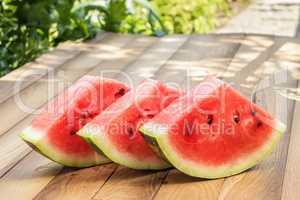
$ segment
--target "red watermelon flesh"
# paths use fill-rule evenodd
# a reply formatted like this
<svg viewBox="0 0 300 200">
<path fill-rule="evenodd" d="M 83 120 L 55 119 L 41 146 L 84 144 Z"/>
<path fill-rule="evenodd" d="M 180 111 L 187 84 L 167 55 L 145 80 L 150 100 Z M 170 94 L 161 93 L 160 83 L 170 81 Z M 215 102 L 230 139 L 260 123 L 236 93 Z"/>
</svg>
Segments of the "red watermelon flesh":
<svg viewBox="0 0 300 200">
<path fill-rule="evenodd" d="M 193 92 L 175 101 L 162 112 L 143 125 L 140 130 L 147 136 L 155 140 L 164 156 L 177 168 L 187 174 L 194 176 L 208 178 L 217 178 L 236 174 L 253 166 L 261 160 L 273 150 L 284 130 L 282 124 L 273 119 L 270 115 L 261 108 L 248 100 L 240 94 L 229 85 L 217 79 L 209 78 L 194 89 Z"/>
<path fill-rule="evenodd" d="M 64 165 L 74 167 L 84 167 L 104 163 L 110 161 L 105 157 L 98 153 L 93 149 L 83 140 L 75 134 L 78 130 L 100 113 L 113 102 L 125 94 L 129 89 L 123 84 L 110 79 L 102 79 L 98 77 L 86 75 L 80 79 L 73 85 L 60 94 L 50 102 L 46 107 L 42 109 L 41 113 L 34 118 L 30 126 L 23 131 L 21 136 L 24 140 L 41 153 L 51 159 Z"/>
<path fill-rule="evenodd" d="M 136 89 L 129 92 L 109 107 L 102 113 L 94 119 L 81 130 L 79 134 L 89 140 L 102 152 L 113 161 L 125 166 L 136 169 L 160 169 L 169 167 L 168 163 L 161 159 L 147 144 L 138 130 L 142 124 L 152 118 L 181 94 L 175 89 L 164 85 L 161 82 L 149 79 L 141 83 Z"/>
</svg>

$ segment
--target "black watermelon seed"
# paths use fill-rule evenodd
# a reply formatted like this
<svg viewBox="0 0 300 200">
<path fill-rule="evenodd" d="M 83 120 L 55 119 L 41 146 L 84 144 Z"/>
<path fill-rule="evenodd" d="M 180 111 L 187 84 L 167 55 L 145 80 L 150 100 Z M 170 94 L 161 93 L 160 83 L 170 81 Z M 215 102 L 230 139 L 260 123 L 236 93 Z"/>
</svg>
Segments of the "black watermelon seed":
<svg viewBox="0 0 300 200">
<path fill-rule="evenodd" d="M 130 138 L 131 137 L 132 137 L 134 133 L 134 130 L 130 127 L 127 128 L 127 132 Z"/>
<path fill-rule="evenodd" d="M 238 116 L 236 114 L 235 116 L 234 114 L 233 119 L 235 123 L 239 123 L 240 120 Z"/>
<path fill-rule="evenodd" d="M 262 126 L 262 122 L 260 120 L 257 124 L 257 127 L 261 127 Z"/>
<path fill-rule="evenodd" d="M 75 135 L 76 134 L 76 130 L 75 132 L 74 130 L 70 132 L 71 135 Z"/>
<path fill-rule="evenodd" d="M 83 119 L 88 118 L 92 115 L 88 112 L 88 111 L 84 111 L 80 113 L 80 118 L 85 118 Z"/>
<path fill-rule="evenodd" d="M 240 121 L 240 117 L 238 112 L 235 112 L 233 116 L 233 119 L 235 123 L 239 123 Z"/>
<path fill-rule="evenodd" d="M 207 122 L 210 126 L 213 122 L 213 115 L 208 115 L 207 120 Z"/>
<path fill-rule="evenodd" d="M 120 88 L 116 94 L 115 93 L 115 97 L 120 97 L 124 95 L 125 93 L 125 89 L 124 88 Z"/>
<path fill-rule="evenodd" d="M 152 114 L 148 114 L 147 117 L 148 118 L 150 119 L 154 117 L 154 115 Z"/>
<path fill-rule="evenodd" d="M 256 111 L 255 110 L 251 110 L 251 115 L 255 116 L 256 115 Z"/>
</svg>

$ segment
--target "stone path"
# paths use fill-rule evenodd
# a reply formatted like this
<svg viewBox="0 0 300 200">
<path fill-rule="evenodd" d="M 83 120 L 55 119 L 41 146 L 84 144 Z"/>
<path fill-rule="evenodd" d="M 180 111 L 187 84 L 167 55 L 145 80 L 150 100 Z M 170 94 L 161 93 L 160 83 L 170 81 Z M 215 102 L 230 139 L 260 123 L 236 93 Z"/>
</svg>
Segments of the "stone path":
<svg viewBox="0 0 300 200">
<path fill-rule="evenodd" d="M 216 32 L 221 33 L 230 33 L 234 32 L 243 33 L 256 33 L 277 35 L 288 36 L 296 36 L 300 37 L 300 0 L 252 0 L 249 6 L 237 16 L 235 17 L 224 26 L 217 30 Z"/>
</svg>

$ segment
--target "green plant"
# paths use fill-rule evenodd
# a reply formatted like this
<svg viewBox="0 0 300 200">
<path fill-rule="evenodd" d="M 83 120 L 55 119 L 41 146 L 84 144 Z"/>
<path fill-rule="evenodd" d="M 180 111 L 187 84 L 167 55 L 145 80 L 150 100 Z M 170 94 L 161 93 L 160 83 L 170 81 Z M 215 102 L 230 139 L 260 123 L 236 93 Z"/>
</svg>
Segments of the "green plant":
<svg viewBox="0 0 300 200">
<path fill-rule="evenodd" d="M 37 0 L 30 0 L 26 1 L 18 0 L 4 0 L 0 6 L 1 19 L 0 20 L 0 50 L 1 48 L 0 59 L 0 76 L 15 68 L 33 59 L 42 52 L 48 48 L 54 46 L 60 42 L 69 39 L 86 38 L 93 35 L 94 31 L 87 31 L 86 25 L 82 21 L 79 15 L 81 13 L 72 13 L 71 10 L 75 2 L 71 0 L 58 1 L 52 0 L 41 1 Z"/>
<path fill-rule="evenodd" d="M 111 0 L 103 3 L 85 0 L 4 0 L 0 4 L 0 76 L 1 76 L 14 69 L 33 59 L 49 48 L 56 46 L 60 42 L 68 40 L 86 39 L 94 37 L 100 31 L 122 32 L 123 23 L 128 16 L 134 15 L 133 10 L 137 3 L 141 7 L 145 7 L 149 16 L 149 19 L 159 21 L 159 17 L 147 1 L 141 0 Z M 155 34 L 156 32 L 150 21 L 149 22 L 152 31 L 148 34 Z M 131 5 L 131 11 L 129 8 Z"/>
<path fill-rule="evenodd" d="M 230 14 L 230 3 L 226 0 L 195 0 L 191 1 L 181 0 L 153 0 L 153 4 L 159 9 L 162 19 L 167 29 L 171 33 L 206 33 L 210 31 L 217 25 L 218 25 L 217 16 L 221 13 L 228 15 Z"/>
</svg>

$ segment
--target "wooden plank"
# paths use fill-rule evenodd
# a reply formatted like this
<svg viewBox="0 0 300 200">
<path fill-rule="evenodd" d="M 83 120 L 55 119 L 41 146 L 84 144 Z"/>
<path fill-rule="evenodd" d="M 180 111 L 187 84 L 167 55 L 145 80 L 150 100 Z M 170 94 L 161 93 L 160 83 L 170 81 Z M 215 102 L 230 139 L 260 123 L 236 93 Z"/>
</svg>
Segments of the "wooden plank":
<svg viewBox="0 0 300 200">
<path fill-rule="evenodd" d="M 117 57 L 111 56 L 111 59 L 108 59 L 100 63 L 93 68 L 87 73 L 92 74 L 98 72 L 112 68 L 120 70 L 125 67 L 136 59 L 142 52 L 154 43 L 156 39 L 139 37 L 137 37 L 133 40 L 131 40 L 131 44 L 129 45 L 125 41 L 129 40 L 124 40 L 123 44 L 125 47 L 117 51 L 113 51 L 114 55 L 117 55 Z M 36 168 L 31 168 L 27 170 L 28 166 L 26 165 L 31 158 L 32 154 L 36 154 L 33 152 L 24 158 L 24 162 L 19 163 L 15 166 L 9 171 L 10 176 L 7 178 L 8 175 L 6 174 L 2 177 L 8 182 L 12 182 L 15 180 L 10 179 L 11 176 L 16 176 L 20 173 L 23 173 L 19 170 L 25 169 L 27 174 L 32 174 Z M 32 187 L 28 187 L 24 184 L 22 191 L 18 192 L 19 197 L 18 199 L 22 198 L 23 193 L 37 194 L 45 185 L 41 187 L 37 184 Z M 20 159 L 20 155 L 24 154 L 24 151 L 28 151 L 29 147 L 24 143 L 20 142 L 20 146 L 26 146 L 25 150 L 20 148 L 21 150 L 16 152 L 15 158 Z M 13 144 L 14 140 L 20 140 L 17 135 L 19 131 L 17 132 L 11 132 L 14 136 L 5 143 Z M 12 191 L 12 184 L 8 184 L 2 187 L 2 192 L 8 191 Z M 9 162 L 2 163 L 1 166 L 7 166 L 11 163 L 16 164 L 17 160 L 9 160 Z M 29 119 L 23 122 L 21 126 L 25 126 L 31 120 Z M 16 146 L 12 145 L 13 146 L 8 145 L 5 147 L 9 147 L 9 149 L 16 148 Z M 38 162 L 45 162 L 42 160 L 48 160 L 40 155 L 42 159 Z M 54 173 L 51 178 L 47 179 L 48 183 L 55 175 Z M 7 136 L 5 135 L 0 136 L 0 142 L 2 137 Z M 122 54 L 124 56 L 119 56 L 118 54 Z M 98 174 L 95 174 L 96 177 Z"/>
<path fill-rule="evenodd" d="M 79 48 L 74 48 L 74 51 L 69 51 L 59 47 L 59 48 L 46 54 L 41 56 L 49 60 L 51 64 L 45 63 L 41 63 L 35 60 L 35 61 L 28 63 L 14 71 L 13 71 L 5 76 L 0 78 L 0 87 L 1 91 L 0 98 L 0 103 L 17 93 L 17 91 L 14 91 L 14 86 L 17 81 L 23 80 L 23 82 L 21 90 L 32 83 L 38 80 L 43 76 L 48 73 L 48 71 L 52 70 L 61 65 L 67 61 L 80 53 Z M 66 45 L 63 46 L 69 48 L 74 45 L 70 45 L 70 47 Z M 54 57 L 56 62 L 51 61 Z"/>
<path fill-rule="evenodd" d="M 106 181 L 118 166 L 115 164 L 107 164 L 105 165 L 77 170 L 66 168 L 49 183 L 34 199 L 53 200 L 53 199 L 58 200 L 83 200 L 83 199 L 87 200 L 92 198 L 92 197 L 97 191 Z"/>
<path fill-rule="evenodd" d="M 155 194 L 161 183 L 166 174 L 165 171 L 154 172 L 152 171 L 133 170 L 123 167 L 119 167 L 113 175 L 93 198 L 93 199 L 98 200 L 109 200 L 120 199 L 124 200 L 143 199 L 152 199 L 153 195 Z"/>
<path fill-rule="evenodd" d="M 270 60 L 270 57 L 284 44 L 286 40 L 282 38 L 276 38 L 276 40 L 274 36 L 272 37 L 253 37 L 257 39 L 256 42 L 260 42 L 260 47 L 263 47 L 264 51 L 257 51 L 257 49 L 258 45 L 251 46 L 250 48 L 256 48 L 253 50 L 257 53 L 260 52 L 260 53 L 255 59 L 250 62 L 240 70 L 235 72 L 233 77 L 226 77 L 228 81 L 229 81 L 236 86 L 238 90 L 247 96 L 251 95 L 249 92 L 254 85 L 253 82 L 257 81 L 255 76 L 253 73 L 258 69 L 262 70 L 261 65 L 264 61 Z M 253 85 L 249 84 L 249 79 L 253 79 L 250 81 Z M 272 41 L 273 39 L 273 43 L 269 43 Z M 230 70 L 229 68 L 227 71 Z"/>
<path fill-rule="evenodd" d="M 126 199 L 152 199 L 160 187 L 168 172 L 166 171 L 151 173 L 141 177 L 142 172 L 128 169 L 120 167 L 105 184 L 94 197 L 93 199 Z M 236 50 L 239 45 L 238 43 L 229 43 L 217 45 L 216 39 L 212 37 L 206 36 L 199 37 L 197 36 L 193 36 L 177 50 L 173 57 L 168 58 L 168 62 L 162 61 L 163 67 L 155 74 L 155 78 L 166 82 L 169 84 L 177 84 L 178 87 L 182 86 L 186 80 L 184 77 L 187 73 L 186 70 L 187 66 L 186 65 L 187 61 L 193 62 L 194 61 L 204 60 L 211 56 L 211 52 L 207 52 L 206 44 L 216 46 L 210 50 L 214 51 L 224 45 L 226 46 L 219 52 L 219 56 L 227 57 L 234 47 Z M 152 73 L 147 72 L 147 76 L 153 77 Z M 122 180 L 120 180 L 120 176 L 122 176 Z M 193 51 L 197 48 L 197 51 Z M 147 185 L 148 183 L 148 187 L 144 187 Z"/>
<path fill-rule="evenodd" d="M 266 61 L 267 60 L 284 44 L 286 40 L 284 39 L 279 38 L 275 38 L 275 36 L 270 36 L 272 37 L 253 37 L 259 40 L 255 42 L 261 42 L 260 47 L 263 47 L 263 49 L 263 51 L 257 51 L 258 44 L 256 43 L 255 45 L 255 43 L 250 46 L 249 47 L 249 52 L 251 48 L 255 48 L 256 49 L 252 49 L 256 52 L 260 52 L 260 54 L 253 60 L 237 72 L 235 72 L 233 77 L 236 82 L 238 82 L 242 83 L 248 76 L 259 68 L 262 61 Z M 247 37 L 247 42 L 249 42 L 251 38 Z M 267 47 L 267 49 L 264 48 L 265 47 Z"/>
<path fill-rule="evenodd" d="M 287 163 L 285 171 L 282 189 L 282 195 L 281 199 L 284 200 L 299 200 L 300 198 L 300 191 L 299 193 L 300 184 L 299 161 L 298 163 L 299 155 L 300 139 L 299 134 L 300 126 L 299 121 L 300 121 L 299 117 L 300 107 L 299 101 L 297 99 L 295 106 L 294 113 L 292 121 L 293 123 L 291 128 L 291 132 L 290 141 L 288 152 Z M 298 91 L 297 95 L 299 95 L 299 91 L 300 85 L 298 81 Z"/>
<path fill-rule="evenodd" d="M 91 51 L 96 46 L 94 45 L 98 43 L 109 35 L 108 33 L 103 33 L 98 36 L 94 39 L 88 42 L 84 43 L 65 42 L 58 45 L 58 47 L 52 50 L 47 53 L 43 54 L 32 62 L 28 63 L 21 67 L 0 78 L 0 91 L 1 89 L 0 98 L 0 103 L 1 103 L 28 86 L 29 85 L 35 82 L 45 75 L 51 71 L 56 69 L 69 60 L 79 55 L 80 52 L 85 51 Z M 22 84 L 19 90 L 14 90 L 15 82 L 22 80 Z"/>
<path fill-rule="evenodd" d="M 132 83 L 133 87 L 143 80 L 147 78 L 156 78 L 160 75 L 157 74 L 164 65 L 177 51 L 186 41 L 189 37 L 187 36 L 174 35 L 176 36 L 167 36 L 160 39 L 158 43 L 146 52 L 137 60 L 133 63 L 125 70 L 121 73 L 124 73 L 127 75 L 127 79 L 121 74 L 117 77 L 117 79 L 124 82 L 128 82 L 128 77 Z"/>
<path fill-rule="evenodd" d="M 19 165 L 16 166 L 13 171 L 8 172 L 4 177 L 0 179 L 0 193 L 4 198 L 8 198 L 13 200 L 24 199 L 28 200 L 33 198 L 36 194 L 36 190 L 41 190 L 52 178 L 55 175 L 61 170 L 61 166 L 49 160 L 42 157 L 36 153 L 32 153 L 25 159 L 20 161 Z"/>
<path fill-rule="evenodd" d="M 244 36 L 242 35 L 221 35 L 216 37 L 215 35 L 208 35 L 204 36 L 192 35 L 186 50 L 178 53 L 177 58 L 169 62 L 164 66 L 164 70 L 169 71 L 164 77 L 163 79 L 170 84 L 176 85 L 183 90 L 190 90 L 194 85 L 199 83 L 203 78 L 205 76 L 209 74 L 219 76 L 221 76 L 227 66 L 231 62 L 233 54 L 239 49 Z"/>
<path fill-rule="evenodd" d="M 170 199 L 174 200 L 179 199 L 187 199 L 191 200 L 202 199 L 208 200 L 213 199 L 217 199 L 219 193 L 219 189 L 222 187 L 223 181 L 218 180 L 205 180 L 197 178 L 190 177 L 177 170 L 173 169 L 169 173 L 166 179 L 163 183 L 160 189 L 156 194 L 154 199 L 163 200 Z"/>
<path fill-rule="evenodd" d="M 275 200 L 281 198 L 282 185 L 286 162 L 287 151 L 290 138 L 289 137 L 289 133 L 292 123 L 292 115 L 294 106 L 294 102 L 283 97 L 274 90 L 274 86 L 283 82 L 290 87 L 296 87 L 297 81 L 293 79 L 289 71 L 290 71 L 289 66 L 281 65 L 278 56 L 291 53 L 283 51 L 288 44 L 286 44 L 281 48 L 267 61 L 253 73 L 248 75 L 252 77 L 254 73 L 258 77 L 254 83 L 254 85 L 259 85 L 258 89 L 262 88 L 261 91 L 256 92 L 256 102 L 262 106 L 276 118 L 280 120 L 287 125 L 287 131 L 273 154 L 263 162 L 246 172 L 226 179 L 222 188 L 219 198 L 224 199 L 236 200 L 240 199 Z M 248 81 L 255 79 L 247 79 Z"/>
<path fill-rule="evenodd" d="M 188 37 L 176 36 L 162 38 L 158 41 L 152 46 L 144 51 L 142 55 L 136 60 L 123 69 L 121 75 L 119 70 L 114 71 L 111 73 L 106 73 L 102 74 L 105 76 L 109 75 L 121 81 L 128 82 L 127 77 L 128 76 L 133 79 L 131 84 L 135 85 L 139 82 L 145 78 L 154 74 L 168 59 L 179 47 Z M 137 193 L 141 194 L 142 191 L 145 191 L 145 187 L 136 187 L 136 179 L 131 179 L 129 177 L 138 176 L 138 182 L 141 184 L 148 185 L 149 180 L 152 184 L 154 189 L 156 184 L 160 179 L 161 175 L 149 173 L 147 176 L 141 176 L 141 174 L 145 172 L 138 171 L 134 171 L 126 168 L 118 168 L 116 174 L 115 172 L 109 180 L 109 184 L 114 184 L 113 181 L 115 181 L 115 176 L 118 180 L 119 176 L 118 175 L 121 171 L 124 181 L 119 183 L 119 185 L 123 185 L 122 189 L 118 188 L 118 193 L 122 193 L 124 189 L 129 187 L 133 184 Z M 60 177 L 59 176 L 52 179 L 54 180 L 50 182 L 49 186 L 45 187 L 41 193 L 39 193 L 36 199 L 51 199 L 51 197 L 55 196 L 57 190 L 60 190 L 64 182 L 59 181 Z M 62 199 L 69 199 L 69 197 L 80 196 L 80 194 L 74 196 L 74 189 L 79 187 L 78 182 L 72 179 L 68 183 L 66 190 L 60 197 Z M 87 188 L 84 192 L 86 196 L 93 197 L 105 181 L 102 181 L 101 184 L 94 185 L 93 187 Z M 84 177 L 85 175 L 80 171 L 75 171 L 71 173 L 76 174 L 80 180 L 87 181 Z M 102 173 L 101 170 L 99 172 L 93 173 L 93 177 L 97 177 L 99 173 Z M 112 173 L 115 169 L 115 165 L 109 169 Z M 107 173 L 106 177 L 102 177 L 102 179 L 106 179 L 111 174 Z M 104 190 L 106 190 L 110 187 L 105 187 Z M 96 73 L 100 72 L 98 71 L 92 70 Z M 53 181 L 57 184 L 52 184 Z M 125 73 L 126 77 L 122 74 Z M 99 71 L 103 73 L 103 70 Z M 53 189 L 49 189 L 50 186 Z M 153 38 L 152 40 L 157 40 Z"/>
<path fill-rule="evenodd" d="M 294 78 L 297 78 L 298 82 L 298 87 L 292 88 L 288 91 L 290 94 L 288 97 L 295 100 L 294 114 L 292 120 L 291 133 L 287 159 L 287 162 L 284 177 L 282 189 L 282 195 L 281 200 L 296 200 L 300 199 L 300 194 L 299 190 L 300 186 L 300 175 L 299 168 L 300 166 L 298 161 L 299 157 L 300 147 L 300 138 L 299 132 L 300 128 L 299 124 L 300 120 L 299 116 L 300 108 L 299 98 L 300 92 L 299 72 L 300 62 L 300 44 L 294 44 L 289 46 L 291 48 L 287 48 L 286 51 L 291 51 L 289 55 L 284 57 L 285 61 L 284 63 L 293 68 L 292 74 Z M 296 62 L 296 65 L 292 63 L 290 63 L 291 61 Z"/>
<path fill-rule="evenodd" d="M 97 45 L 93 52 L 84 52 L 75 58 L 66 63 L 58 69 L 57 69 L 45 76 L 16 95 L 8 99 L 0 104 L 0 113 L 6 113 L 6 117 L 2 119 L 2 124 L 0 127 L 0 135 L 1 135 L 29 114 L 34 111 L 58 93 L 58 92 L 63 90 L 67 85 L 66 83 L 71 83 L 93 68 L 96 65 L 104 60 L 113 59 L 114 51 L 118 50 L 121 47 L 129 43 L 133 40 L 132 36 L 123 37 L 121 38 L 116 35 L 110 35 L 107 39 L 100 44 Z M 20 85 L 23 83 L 19 83 Z"/>
<path fill-rule="evenodd" d="M 274 45 L 274 37 L 270 36 L 246 36 L 244 40 L 242 42 L 241 40 L 241 45 L 237 53 L 231 61 L 229 65 L 226 69 L 224 73 L 221 75 L 223 79 L 229 82 L 232 81 L 240 82 L 240 84 L 243 80 L 243 78 L 238 74 L 247 74 L 249 73 L 244 73 L 246 69 L 248 71 L 254 70 L 253 65 L 257 67 L 259 67 L 263 61 L 267 60 L 268 59 L 270 55 L 265 53 L 272 48 L 273 50 L 275 45 L 275 47 L 276 47 L 280 46 L 278 44 Z M 247 69 L 247 66 L 251 66 L 249 67 Z"/>
<path fill-rule="evenodd" d="M 33 116 L 29 116 L 7 132 L 6 134 L 1 136 L 0 139 L 0 170 L 0 177 L 20 160 L 30 152 L 33 150 L 26 144 L 21 139 L 18 135 L 32 120 Z"/>
</svg>

